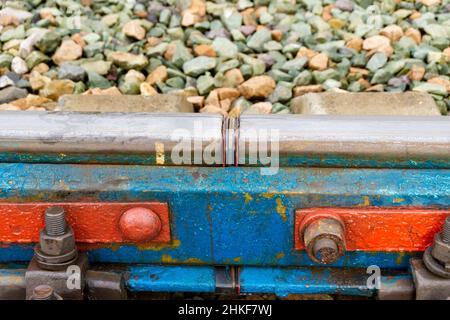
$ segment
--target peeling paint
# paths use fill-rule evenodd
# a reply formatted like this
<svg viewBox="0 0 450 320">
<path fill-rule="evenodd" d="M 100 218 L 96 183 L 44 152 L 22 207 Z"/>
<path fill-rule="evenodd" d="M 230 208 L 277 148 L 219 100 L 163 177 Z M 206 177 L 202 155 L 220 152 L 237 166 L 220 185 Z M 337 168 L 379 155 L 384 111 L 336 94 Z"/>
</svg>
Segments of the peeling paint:
<svg viewBox="0 0 450 320">
<path fill-rule="evenodd" d="M 286 206 L 283 205 L 282 200 L 281 198 L 276 198 L 276 200 L 275 200 L 277 204 L 276 209 L 277 213 L 280 215 L 283 221 L 287 221 L 286 210 Z"/>
</svg>

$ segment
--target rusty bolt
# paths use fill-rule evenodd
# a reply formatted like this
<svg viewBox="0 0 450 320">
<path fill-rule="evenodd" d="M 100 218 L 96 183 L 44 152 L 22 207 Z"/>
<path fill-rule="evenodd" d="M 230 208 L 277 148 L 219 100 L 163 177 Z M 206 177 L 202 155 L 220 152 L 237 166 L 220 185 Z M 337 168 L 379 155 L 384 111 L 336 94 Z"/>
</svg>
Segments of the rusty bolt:
<svg viewBox="0 0 450 320">
<path fill-rule="evenodd" d="M 329 217 L 328 217 L 310 221 L 310 223 L 306 225 L 304 229 L 300 231 L 303 237 L 304 243 L 308 256 L 315 262 L 323 264 L 331 264 L 338 260 L 345 252 L 345 245 L 344 228 L 343 224 L 340 220 Z"/>
<path fill-rule="evenodd" d="M 53 288 L 47 285 L 40 285 L 36 287 L 35 287 L 33 291 L 33 295 L 31 296 L 31 300 L 62 300 L 62 298 L 54 292 Z"/>
<path fill-rule="evenodd" d="M 161 230 L 162 226 L 161 220 L 157 214 L 151 210 L 146 208 L 141 207 L 137 207 L 128 210 L 122 214 L 119 223 L 119 227 L 122 234 L 126 239 L 136 242 L 142 242 L 149 241 L 153 239 L 158 236 Z"/>
</svg>

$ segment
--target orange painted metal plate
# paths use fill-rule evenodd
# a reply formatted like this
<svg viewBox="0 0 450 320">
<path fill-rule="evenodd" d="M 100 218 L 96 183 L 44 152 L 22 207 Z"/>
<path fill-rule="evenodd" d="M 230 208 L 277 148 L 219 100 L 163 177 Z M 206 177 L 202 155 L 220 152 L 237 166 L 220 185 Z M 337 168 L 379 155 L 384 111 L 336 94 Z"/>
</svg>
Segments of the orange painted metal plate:
<svg viewBox="0 0 450 320">
<path fill-rule="evenodd" d="M 77 242 L 93 244 L 98 243 L 130 243 L 121 233 L 119 226 L 119 220 L 121 216 L 126 210 L 137 207 L 142 207 L 150 209 L 158 215 L 161 221 L 162 227 L 160 233 L 147 243 L 165 243 L 170 242 L 171 236 L 170 231 L 169 208 L 167 203 L 151 202 L 103 203 L 99 202 L 93 202 L 89 203 L 0 203 L 0 243 L 30 243 L 39 241 L 39 232 L 44 226 L 44 214 L 47 208 L 54 206 L 62 206 L 66 211 L 66 216 L 67 220 L 72 227 L 74 231 Z"/>
<path fill-rule="evenodd" d="M 295 249 L 300 250 L 304 250 L 303 242 L 299 235 L 300 227 L 302 221 L 307 215 L 314 214 L 336 214 L 342 219 L 345 225 L 346 250 L 351 251 L 359 250 L 364 251 L 422 251 L 432 243 L 435 233 L 440 231 L 446 217 L 450 215 L 450 210 L 441 210 L 421 208 L 391 208 L 370 207 L 366 208 L 313 208 L 296 210 L 295 217 Z"/>
</svg>

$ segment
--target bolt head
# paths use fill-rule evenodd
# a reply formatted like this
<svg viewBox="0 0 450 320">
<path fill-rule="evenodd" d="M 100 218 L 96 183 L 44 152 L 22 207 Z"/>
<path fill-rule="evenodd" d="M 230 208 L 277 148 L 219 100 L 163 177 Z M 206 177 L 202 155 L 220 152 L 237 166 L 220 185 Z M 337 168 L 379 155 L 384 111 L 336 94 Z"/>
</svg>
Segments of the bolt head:
<svg viewBox="0 0 450 320">
<path fill-rule="evenodd" d="M 155 238 L 160 233 L 162 226 L 161 220 L 157 214 L 151 210 L 146 208 L 141 207 L 137 207 L 128 210 L 123 213 L 119 221 L 119 227 L 122 234 L 124 238 L 131 241 L 138 242 L 142 242 L 149 241 Z"/>
<path fill-rule="evenodd" d="M 36 287 L 35 287 L 33 291 L 33 295 L 34 299 L 39 300 L 45 300 L 50 299 L 53 295 L 53 288 L 47 285 L 40 285 Z"/>
</svg>

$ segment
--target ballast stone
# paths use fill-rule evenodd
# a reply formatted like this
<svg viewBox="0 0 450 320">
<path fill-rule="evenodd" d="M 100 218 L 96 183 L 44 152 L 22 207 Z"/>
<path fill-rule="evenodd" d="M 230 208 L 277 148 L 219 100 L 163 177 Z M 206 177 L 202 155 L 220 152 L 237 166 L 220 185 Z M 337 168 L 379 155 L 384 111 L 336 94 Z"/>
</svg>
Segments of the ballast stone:
<svg viewBox="0 0 450 320">
<path fill-rule="evenodd" d="M 185 97 L 180 95 L 160 94 L 158 95 L 150 96 L 128 95 L 63 95 L 58 101 L 58 106 L 56 110 L 61 111 L 84 112 L 170 112 L 194 112 L 193 105 L 187 101 Z"/>
<path fill-rule="evenodd" d="M 346 93 L 325 92 L 321 93 L 309 93 L 293 99 L 291 103 L 291 109 L 294 114 L 315 115 L 358 115 L 379 116 L 383 115 L 388 116 L 439 116 L 442 114 L 430 94 L 415 92 L 393 93 L 372 93 L 368 92 L 362 93 Z"/>
</svg>

